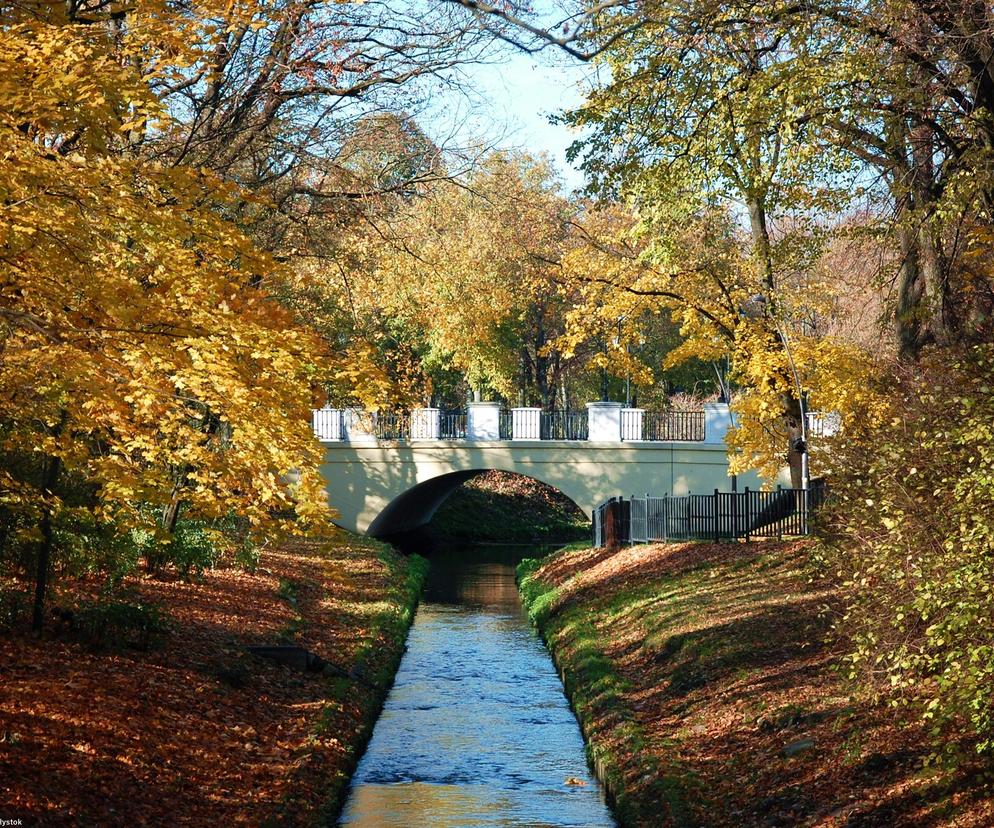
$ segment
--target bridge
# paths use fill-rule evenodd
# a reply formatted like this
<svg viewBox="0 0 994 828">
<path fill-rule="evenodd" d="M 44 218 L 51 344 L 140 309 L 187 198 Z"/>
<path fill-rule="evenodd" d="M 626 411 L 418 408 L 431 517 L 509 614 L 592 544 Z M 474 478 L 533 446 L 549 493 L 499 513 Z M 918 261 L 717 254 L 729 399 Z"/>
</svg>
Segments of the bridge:
<svg viewBox="0 0 994 828">
<path fill-rule="evenodd" d="M 727 404 L 707 404 L 699 411 L 654 413 L 609 402 L 588 403 L 586 413 L 546 412 L 536 408 L 516 408 L 504 412 L 498 403 L 470 403 L 465 413 L 447 414 L 436 408 L 418 408 L 406 415 L 369 413 L 347 409 L 321 409 L 313 412 L 313 429 L 326 449 L 322 472 L 328 484 L 329 501 L 338 512 L 336 522 L 343 528 L 381 538 L 423 527 L 450 493 L 472 477 L 493 469 L 525 475 L 552 486 L 574 501 L 589 518 L 600 503 L 616 495 L 708 493 L 731 490 L 725 436 L 732 422 Z M 760 487 L 760 480 L 753 474 L 738 476 L 738 486 Z"/>
</svg>

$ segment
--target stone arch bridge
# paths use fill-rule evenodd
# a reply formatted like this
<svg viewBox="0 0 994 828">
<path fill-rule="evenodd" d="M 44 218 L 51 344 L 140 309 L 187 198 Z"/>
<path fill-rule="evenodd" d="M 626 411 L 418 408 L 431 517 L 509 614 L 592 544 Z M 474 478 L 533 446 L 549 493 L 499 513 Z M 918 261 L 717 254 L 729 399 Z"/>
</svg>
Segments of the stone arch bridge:
<svg viewBox="0 0 994 828">
<path fill-rule="evenodd" d="M 590 517 L 596 506 L 614 495 L 706 493 L 731 490 L 725 441 L 730 418 L 726 404 L 708 404 L 699 412 L 667 412 L 657 415 L 611 403 L 589 403 L 585 414 L 552 414 L 524 407 L 503 413 L 496 403 L 473 403 L 465 414 L 447 415 L 437 409 L 416 409 L 408 416 L 366 414 L 348 410 L 323 409 L 314 412 L 314 427 L 326 450 L 322 473 L 327 481 L 329 501 L 339 514 L 336 522 L 343 528 L 381 538 L 425 526 L 445 499 L 462 483 L 490 469 L 530 476 L 563 492 Z M 761 482 L 753 475 L 739 476 L 738 485 L 758 487 Z"/>
</svg>

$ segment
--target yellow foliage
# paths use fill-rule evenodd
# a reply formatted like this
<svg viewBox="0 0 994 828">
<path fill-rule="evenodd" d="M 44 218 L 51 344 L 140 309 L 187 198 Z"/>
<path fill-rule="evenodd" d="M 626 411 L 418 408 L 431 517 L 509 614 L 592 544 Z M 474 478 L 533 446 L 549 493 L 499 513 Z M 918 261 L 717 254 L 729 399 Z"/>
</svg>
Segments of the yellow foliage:
<svg viewBox="0 0 994 828">
<path fill-rule="evenodd" d="M 848 430 L 868 431 L 886 420 L 889 411 L 873 379 L 879 374 L 871 356 L 848 343 L 807 334 L 795 321 L 832 304 L 829 288 L 810 280 L 781 283 L 773 300 L 755 304 L 768 290 L 729 218 L 719 212 L 680 217 L 679 222 L 642 218 L 616 207 L 588 212 L 583 221 L 585 243 L 565 253 L 562 267 L 568 278 L 578 284 L 582 302 L 571 311 L 563 348 L 575 348 L 588 339 L 610 335 L 613 326 L 628 329 L 627 336 L 633 336 L 647 314 L 670 314 L 685 340 L 666 357 L 667 368 L 693 357 L 706 361 L 728 360 L 736 426 L 729 438 L 732 472 L 756 469 L 766 480 L 774 481 L 785 463 L 791 410 L 801 391 L 809 411 L 836 412 Z M 825 471 L 825 453 L 812 452 L 812 475 Z M 621 362 L 620 350 L 609 358 Z"/>
<path fill-rule="evenodd" d="M 308 416 L 314 387 L 324 382 L 329 367 L 318 360 L 324 346 L 258 285 L 260 275 L 273 273 L 277 266 L 221 215 L 238 194 L 234 187 L 200 170 L 164 165 L 143 157 L 134 132 L 169 128 L 169 118 L 154 94 L 155 82 L 179 76 L 211 39 L 198 29 L 205 18 L 168 3 L 140 0 L 130 6 L 121 34 L 108 20 L 66 19 L 65 4 L 30 3 L 0 31 L 0 446 L 10 456 L 41 453 L 56 458 L 95 487 L 101 512 L 111 518 L 138 519 L 140 503 L 163 504 L 179 497 L 199 516 L 243 515 L 261 529 L 279 524 L 286 513 L 321 524 L 328 516 L 318 445 L 310 433 Z M 9 508 L 38 509 L 46 496 L 5 474 L 0 481 L 0 498 Z M 234 4 L 228 15 L 252 17 L 255 8 Z"/>
<path fill-rule="evenodd" d="M 496 392 L 508 398 L 514 394 L 518 366 L 517 328 L 525 315 L 534 305 L 557 300 L 556 261 L 566 238 L 564 217 L 568 207 L 552 186 L 547 165 L 522 157 L 494 154 L 464 182 L 443 184 L 395 223 L 396 242 L 378 248 L 370 280 L 373 302 L 388 315 L 425 330 L 431 350 L 446 364 L 464 372 L 471 388 Z"/>
</svg>

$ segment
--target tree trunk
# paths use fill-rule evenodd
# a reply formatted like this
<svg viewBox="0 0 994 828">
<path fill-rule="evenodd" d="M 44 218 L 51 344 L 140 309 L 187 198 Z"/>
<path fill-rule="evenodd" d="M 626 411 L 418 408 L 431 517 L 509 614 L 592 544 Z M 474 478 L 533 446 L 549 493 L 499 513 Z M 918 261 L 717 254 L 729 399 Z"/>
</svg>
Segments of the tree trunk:
<svg viewBox="0 0 994 828">
<path fill-rule="evenodd" d="M 775 281 L 770 238 L 764 200 L 758 195 L 750 194 L 747 200 L 754 255 L 762 269 L 763 279 L 768 293 L 767 312 L 776 331 L 775 339 L 771 331 L 771 337 L 775 342 L 775 346 L 785 352 L 791 365 L 791 373 L 787 378 L 789 386 L 792 390 L 784 395 L 784 421 L 787 426 L 788 440 L 786 458 L 790 472 L 792 488 L 799 489 L 804 487 L 804 453 L 806 446 L 802 449 L 804 431 L 802 422 L 803 414 L 800 398 L 801 390 L 795 370 L 788 340 L 777 321 L 778 310 L 775 306 Z"/>
<path fill-rule="evenodd" d="M 174 534 L 182 504 L 182 492 L 192 468 L 186 465 L 180 471 L 176 478 L 169 501 L 163 509 L 161 520 L 162 528 L 170 535 Z M 208 439 L 219 431 L 220 421 L 216 416 L 209 413 L 205 415 L 200 429 Z M 146 557 L 146 568 L 150 573 L 162 566 L 157 553 Z"/>
<path fill-rule="evenodd" d="M 804 452 L 799 449 L 800 444 L 802 444 L 804 433 L 801 427 L 801 413 L 799 404 L 792 398 L 786 403 L 792 410 L 785 418 L 787 427 L 788 437 L 787 463 L 789 468 L 792 489 L 800 489 L 805 487 L 804 474 Z M 804 451 L 808 448 L 804 446 Z"/>
<path fill-rule="evenodd" d="M 749 216 L 753 247 L 753 255 L 760 265 L 766 290 L 769 294 L 768 300 L 773 302 L 774 296 L 775 284 L 769 231 L 764 201 L 757 195 L 749 194 L 746 200 Z"/>
<path fill-rule="evenodd" d="M 899 225 L 896 231 L 902 258 L 898 276 L 897 301 L 894 320 L 899 349 L 899 356 L 905 361 L 916 361 L 927 339 L 927 328 L 924 322 L 922 309 L 925 293 L 925 286 L 919 261 L 919 253 L 916 235 L 907 227 Z"/>
<path fill-rule="evenodd" d="M 935 214 L 939 196 L 934 159 L 935 148 L 933 135 L 928 127 L 921 126 L 912 130 L 909 137 L 911 165 L 911 185 L 915 214 L 919 260 L 924 287 L 925 312 L 924 316 L 931 339 L 940 344 L 947 344 L 956 340 L 958 327 L 949 278 L 949 269 L 940 234 L 935 225 Z"/>
<path fill-rule="evenodd" d="M 38 553 L 35 590 L 32 619 L 32 629 L 37 632 L 41 631 L 44 621 L 44 606 L 48 580 L 48 573 L 52 556 L 54 531 L 52 509 L 51 503 L 45 503 L 40 524 L 42 538 Z M 54 492 L 62 466 L 61 457 L 51 455 L 46 458 L 41 484 L 42 492 L 45 497 L 50 499 L 54 496 Z M 66 415 L 63 411 L 53 432 L 56 437 L 60 435 L 65 425 Z"/>
<path fill-rule="evenodd" d="M 162 528 L 170 534 L 174 533 L 181 504 L 180 494 L 183 483 L 182 481 L 174 486 L 170 501 L 163 509 L 162 520 Z M 185 483 L 186 473 L 183 475 Z"/>
</svg>

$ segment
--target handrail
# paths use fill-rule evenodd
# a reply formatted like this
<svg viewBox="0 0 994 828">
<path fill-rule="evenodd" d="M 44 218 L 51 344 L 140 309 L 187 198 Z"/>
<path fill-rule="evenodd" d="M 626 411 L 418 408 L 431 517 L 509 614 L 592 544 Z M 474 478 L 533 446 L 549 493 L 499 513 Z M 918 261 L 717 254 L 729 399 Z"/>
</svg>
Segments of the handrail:
<svg viewBox="0 0 994 828">
<path fill-rule="evenodd" d="M 474 440 L 467 411 L 425 408 L 408 411 L 394 410 L 371 412 L 354 409 L 323 408 L 312 411 L 312 427 L 318 439 L 329 441 L 379 440 L 398 441 L 433 439 L 444 440 Z M 489 429 L 496 428 L 499 440 L 588 441 L 591 431 L 590 412 L 571 410 L 542 410 L 536 407 L 497 411 Z M 708 428 L 705 411 L 647 411 L 640 409 L 624 409 L 617 403 L 614 412 L 618 441 L 663 442 L 704 442 Z M 612 439 L 604 436 L 603 422 L 599 422 L 597 440 Z M 488 436 L 475 439 L 494 439 L 491 429 Z"/>
<path fill-rule="evenodd" d="M 711 494 L 616 497 L 604 502 L 594 510 L 592 524 L 594 546 L 691 540 L 709 540 L 713 541 L 807 535 L 811 532 L 810 515 L 825 502 L 828 492 L 823 480 L 819 480 L 809 489 L 750 490 L 727 492 L 715 491 Z"/>
</svg>

